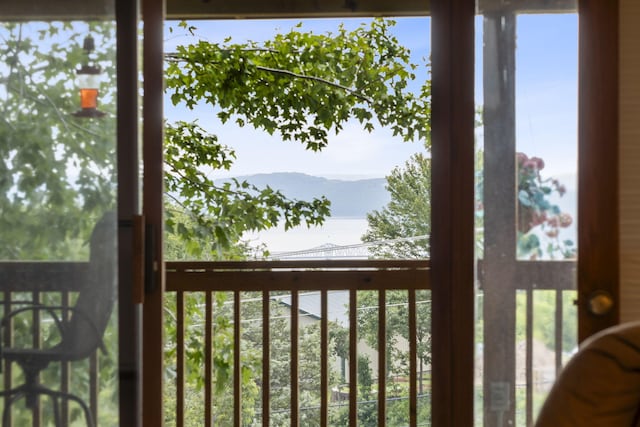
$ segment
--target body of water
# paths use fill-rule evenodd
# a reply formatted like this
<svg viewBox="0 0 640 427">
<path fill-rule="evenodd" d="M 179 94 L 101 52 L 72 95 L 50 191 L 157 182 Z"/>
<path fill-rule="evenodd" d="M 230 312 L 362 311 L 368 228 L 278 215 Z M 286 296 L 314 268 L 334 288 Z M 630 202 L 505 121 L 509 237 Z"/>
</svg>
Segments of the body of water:
<svg viewBox="0 0 640 427">
<path fill-rule="evenodd" d="M 257 233 L 248 233 L 244 237 L 254 248 L 264 243 L 272 254 L 276 253 L 300 251 L 317 248 L 324 245 L 335 245 L 342 246 L 362 244 L 361 237 L 367 230 L 367 219 L 360 217 L 333 217 L 326 220 L 323 226 L 307 228 L 306 226 L 301 226 L 285 231 L 283 226 Z M 555 195 L 550 199 L 551 203 L 558 205 L 562 211 L 570 214 L 573 219 L 572 226 L 560 230 L 559 240 L 570 240 L 577 246 L 576 214 L 577 196 L 576 190 L 570 190 L 561 198 Z M 546 248 L 546 240 L 544 233 L 540 233 L 543 243 Z"/>
<path fill-rule="evenodd" d="M 307 228 L 306 226 L 301 226 L 285 231 L 283 226 L 257 233 L 250 233 L 244 236 L 245 240 L 249 241 L 252 246 L 257 246 L 261 244 L 266 244 L 271 253 L 295 251 L 310 249 L 329 244 L 342 246 L 357 244 L 361 243 L 361 237 L 365 232 L 367 228 L 367 222 L 365 218 L 342 218 L 339 217 L 327 219 L 323 226 Z"/>
</svg>

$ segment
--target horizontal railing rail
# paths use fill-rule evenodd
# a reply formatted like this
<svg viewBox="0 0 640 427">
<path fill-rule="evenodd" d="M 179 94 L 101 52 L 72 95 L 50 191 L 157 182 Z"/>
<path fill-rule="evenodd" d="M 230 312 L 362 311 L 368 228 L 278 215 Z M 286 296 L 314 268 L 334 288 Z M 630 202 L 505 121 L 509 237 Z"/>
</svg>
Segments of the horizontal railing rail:
<svg viewBox="0 0 640 427">
<path fill-rule="evenodd" d="M 325 289 L 330 290 L 342 290 L 352 288 L 359 290 L 379 290 L 382 283 L 385 289 L 424 289 L 429 288 L 428 261 L 403 260 L 399 261 L 357 260 L 341 260 L 319 261 L 314 261 L 198 262 L 166 262 L 167 285 L 167 291 L 234 291 L 240 289 L 244 291 L 292 291 Z"/>
<path fill-rule="evenodd" d="M 514 280 L 508 283 L 501 283 L 500 285 L 503 289 L 522 290 L 571 290 L 575 289 L 575 283 L 577 264 L 575 260 L 548 260 L 525 261 L 519 260 L 513 262 L 511 266 L 514 270 Z M 487 279 L 485 273 L 485 265 L 486 261 L 480 259 L 477 266 L 478 280 L 480 284 L 480 288 L 483 289 L 483 284 Z"/>
<path fill-rule="evenodd" d="M 89 273 L 89 262 L 41 261 L 31 261 L 27 262 L 19 261 L 5 261 L 0 263 L 0 277 L 1 291 L 28 292 L 69 291 L 79 291 L 87 280 Z"/>
</svg>

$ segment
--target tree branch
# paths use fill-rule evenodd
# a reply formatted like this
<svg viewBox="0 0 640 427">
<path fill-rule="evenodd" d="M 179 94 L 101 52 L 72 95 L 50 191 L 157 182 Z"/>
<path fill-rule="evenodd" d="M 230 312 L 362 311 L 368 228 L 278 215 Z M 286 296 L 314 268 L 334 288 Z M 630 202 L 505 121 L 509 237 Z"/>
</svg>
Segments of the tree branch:
<svg viewBox="0 0 640 427">
<path fill-rule="evenodd" d="M 181 201 L 169 192 L 165 190 L 164 195 L 166 196 L 172 199 L 172 200 L 186 211 L 188 211 L 192 216 L 192 218 L 196 218 L 197 217 L 193 214 L 191 212 Z"/>
<path fill-rule="evenodd" d="M 237 194 L 230 190 L 226 190 L 217 186 L 214 184 L 210 184 L 199 181 L 197 181 L 186 176 L 183 172 L 176 168 L 170 163 L 164 160 L 164 164 L 170 168 L 170 170 L 180 177 L 182 181 L 188 182 L 198 189 L 203 192 L 207 192 L 213 190 L 220 192 L 226 192 L 230 194 Z"/>
<path fill-rule="evenodd" d="M 241 52 L 245 52 L 270 53 L 279 53 L 279 51 L 275 49 L 265 48 L 246 48 L 244 49 L 240 49 Z M 165 58 L 178 61 L 187 59 L 174 52 L 169 52 L 164 54 Z M 235 49 L 217 49 L 221 52 L 235 52 Z M 297 54 L 297 51 L 292 52 Z"/>
<path fill-rule="evenodd" d="M 207 193 L 213 191 L 220 193 L 226 193 L 227 195 L 239 197 L 250 193 L 246 192 L 233 190 L 218 186 L 213 183 L 204 182 L 195 180 L 187 176 L 179 170 L 174 167 L 166 161 L 163 163 L 170 168 L 170 170 L 180 177 L 182 181 L 188 182 L 201 191 Z M 258 192 L 260 191 L 256 186 L 251 185 L 252 189 Z M 207 181 L 212 182 L 210 179 L 205 177 L 204 179 Z M 238 186 L 237 182 L 235 185 Z"/>
<path fill-rule="evenodd" d="M 375 102 L 370 98 L 361 94 L 356 90 L 320 77 L 301 74 L 286 70 L 258 65 L 254 65 L 256 69 L 262 71 L 274 74 L 278 74 L 297 79 L 309 80 L 324 84 L 341 90 L 371 105 Z M 186 61 L 186 58 L 180 56 L 174 53 L 167 53 L 164 57 L 168 60 L 177 62 Z M 267 52 L 271 52 L 271 50 L 263 50 Z"/>
<path fill-rule="evenodd" d="M 287 70 L 278 69 L 262 66 L 254 66 L 259 70 L 275 74 L 279 74 L 295 78 L 314 81 L 334 87 L 342 90 L 361 100 L 366 102 L 370 105 L 374 103 L 372 99 L 363 95 L 359 93 L 355 90 L 337 83 L 318 77 L 295 73 Z"/>
</svg>

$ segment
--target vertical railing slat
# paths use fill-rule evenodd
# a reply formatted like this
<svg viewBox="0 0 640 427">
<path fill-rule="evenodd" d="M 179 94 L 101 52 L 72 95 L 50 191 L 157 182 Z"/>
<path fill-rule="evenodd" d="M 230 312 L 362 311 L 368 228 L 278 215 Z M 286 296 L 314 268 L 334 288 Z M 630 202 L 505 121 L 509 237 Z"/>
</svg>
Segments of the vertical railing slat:
<svg viewBox="0 0 640 427">
<path fill-rule="evenodd" d="M 240 291 L 234 291 L 234 298 L 233 312 L 234 320 L 234 348 L 233 353 L 234 361 L 233 370 L 234 374 L 233 378 L 234 386 L 234 427 L 240 427 L 242 423 L 242 409 L 241 398 L 242 394 L 241 381 L 242 370 L 241 361 L 241 334 L 242 330 L 241 325 L 241 295 Z"/>
<path fill-rule="evenodd" d="M 526 351 L 525 360 L 525 366 L 526 414 L 526 425 L 528 426 L 532 425 L 533 415 L 533 331 L 534 313 L 533 292 L 531 289 L 527 289 L 526 296 L 526 340 L 525 347 Z"/>
<path fill-rule="evenodd" d="M 386 291 L 383 289 L 378 291 L 378 313 L 379 317 L 378 322 L 378 426 L 383 427 L 386 422 L 386 367 L 387 363 L 386 354 Z"/>
<path fill-rule="evenodd" d="M 358 418 L 357 415 L 357 399 L 358 395 L 357 382 L 357 306 L 357 292 L 355 289 L 351 289 L 349 295 L 349 323 L 350 327 L 349 332 L 349 427 L 356 427 Z"/>
<path fill-rule="evenodd" d="M 61 391 L 64 393 L 69 393 L 70 389 L 70 362 L 62 362 L 60 367 L 61 383 Z M 67 399 L 62 399 L 61 404 L 61 413 L 60 411 L 61 422 L 63 426 L 69 425 L 69 407 Z M 70 293 L 64 290 L 61 294 L 61 306 L 67 309 L 70 305 Z M 65 320 L 69 319 L 69 314 L 66 310 L 62 315 Z"/>
<path fill-rule="evenodd" d="M 32 344 L 33 348 L 41 348 L 41 334 L 40 330 L 41 318 L 40 310 L 34 310 L 32 316 Z M 40 403 L 41 401 L 40 396 L 35 396 L 35 405 L 33 409 L 33 415 L 32 422 L 34 427 L 40 427 L 42 419 L 41 407 Z M 32 294 L 32 302 L 37 305 L 41 303 L 41 296 L 39 292 L 35 291 Z M 40 373 L 36 381 L 40 382 Z"/>
<path fill-rule="evenodd" d="M 184 411 L 185 395 L 184 391 L 185 377 L 185 323 L 184 300 L 184 292 L 177 292 L 176 297 L 176 427 L 184 427 Z"/>
<path fill-rule="evenodd" d="M 263 327 L 262 336 L 263 345 L 262 362 L 262 423 L 263 427 L 269 427 L 270 409 L 270 326 L 270 291 L 263 291 L 262 300 L 263 307 L 262 322 Z"/>
<path fill-rule="evenodd" d="M 562 290 L 555 290 L 556 300 L 555 323 L 555 374 L 557 378 L 562 368 L 563 340 L 563 297 Z"/>
<path fill-rule="evenodd" d="M 299 294 L 297 290 L 293 290 L 291 296 L 291 352 L 291 365 L 290 369 L 291 381 L 291 404 L 291 427 L 299 427 L 299 371 L 298 373 L 299 355 L 298 335 L 299 327 Z"/>
<path fill-rule="evenodd" d="M 11 347 L 13 343 L 13 319 L 9 319 L 6 325 L 4 325 L 4 341 L 2 344 L 6 347 Z M 12 363 L 0 361 L 0 363 L 4 363 L 4 390 L 10 390 L 12 387 Z M 7 314 L 11 311 L 11 305 L 12 293 L 7 291 L 3 294 L 4 301 L 3 316 Z M 9 427 L 13 425 L 11 411 L 9 414 Z"/>
<path fill-rule="evenodd" d="M 213 321 L 212 292 L 207 291 L 205 299 L 205 333 L 204 378 L 204 410 L 205 412 L 204 427 L 212 427 L 212 366 L 213 344 L 212 346 Z"/>
<path fill-rule="evenodd" d="M 98 352 L 99 350 L 96 350 L 90 357 L 90 404 L 91 414 L 95 424 L 97 425 L 98 421 L 98 407 L 99 409 L 98 394 L 99 385 L 98 378 L 99 367 Z"/>
<path fill-rule="evenodd" d="M 320 387 L 321 393 L 320 416 L 320 427 L 328 427 L 328 393 L 329 389 L 328 380 L 328 358 L 329 337 L 328 330 L 328 294 L 326 288 L 321 291 L 321 312 L 320 339 L 321 355 L 320 360 L 321 366 Z"/>
<path fill-rule="evenodd" d="M 416 289 L 411 289 L 408 296 L 409 330 L 409 367 L 410 371 L 409 386 L 410 390 L 409 397 L 410 397 L 409 406 L 410 411 L 409 416 L 410 426 L 413 427 L 417 426 L 417 333 L 416 335 L 417 327 L 416 296 Z"/>
</svg>

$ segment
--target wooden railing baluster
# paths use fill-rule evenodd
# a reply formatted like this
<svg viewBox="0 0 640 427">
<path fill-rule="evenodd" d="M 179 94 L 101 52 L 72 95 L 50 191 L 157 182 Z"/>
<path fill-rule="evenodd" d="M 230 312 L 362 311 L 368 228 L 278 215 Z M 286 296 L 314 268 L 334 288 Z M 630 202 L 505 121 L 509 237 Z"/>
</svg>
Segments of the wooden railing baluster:
<svg viewBox="0 0 640 427">
<path fill-rule="evenodd" d="M 297 290 L 293 290 L 291 294 L 291 321 L 290 325 L 291 331 L 291 359 L 290 374 L 291 401 L 290 405 L 291 415 L 291 427 L 298 427 L 300 422 L 299 409 L 299 340 L 299 295 Z"/>
<path fill-rule="evenodd" d="M 233 365 L 234 399 L 234 406 L 233 410 L 234 418 L 234 427 L 240 427 L 242 424 L 242 402 L 241 398 L 242 394 L 241 379 L 242 372 L 241 359 L 241 293 L 237 290 L 233 292 L 234 299 L 233 304 L 234 330 Z"/>
<path fill-rule="evenodd" d="M 357 292 L 355 289 L 351 289 L 349 293 L 349 427 L 356 427 L 358 422 L 357 411 L 358 384 L 357 377 L 357 358 L 358 354 L 357 349 L 357 343 L 358 339 L 357 334 Z"/>
<path fill-rule="evenodd" d="M 98 400 L 99 380 L 99 370 L 98 349 L 89 357 L 90 365 L 90 384 L 89 388 L 90 400 L 90 406 L 91 414 L 95 423 L 98 419 L 98 412 L 99 404 Z"/>
<path fill-rule="evenodd" d="M 329 338 L 328 329 L 328 294 L 326 289 L 320 291 L 321 297 L 321 305 L 320 310 L 321 314 L 320 335 L 321 357 L 320 361 L 321 365 L 320 388 L 321 393 L 320 416 L 320 427 L 328 427 L 328 397 L 329 393 L 328 376 L 329 376 L 328 369 L 329 356 L 328 355 Z"/>
<path fill-rule="evenodd" d="M 382 289 L 378 291 L 379 300 L 378 298 L 378 427 L 384 427 L 386 424 L 386 387 L 387 366 L 386 330 L 386 291 Z"/>
<path fill-rule="evenodd" d="M 556 298 L 555 299 L 555 369 L 555 376 L 558 376 L 562 367 L 563 341 L 563 290 L 556 290 L 555 293 Z"/>
<path fill-rule="evenodd" d="M 177 292 L 176 299 L 176 366 L 176 395 L 177 399 L 176 404 L 176 427 L 184 427 L 184 410 L 185 392 L 184 388 L 185 368 L 185 329 L 184 292 Z"/>
<path fill-rule="evenodd" d="M 417 343 L 417 338 L 416 334 L 417 326 L 416 299 L 416 289 L 408 290 L 409 294 L 408 296 L 409 330 L 409 380 L 409 399 L 410 397 L 409 408 L 410 412 L 409 415 L 410 427 L 417 427 Z"/>
<path fill-rule="evenodd" d="M 263 348 L 262 357 L 262 422 L 263 427 L 269 427 L 270 409 L 270 347 L 270 293 L 267 289 L 262 292 L 262 306 L 263 310 L 262 319 L 262 325 L 263 329 L 262 334 L 262 344 Z"/>
<path fill-rule="evenodd" d="M 60 367 L 61 383 L 61 391 L 64 393 L 69 393 L 70 389 L 70 362 L 62 362 Z M 62 399 L 60 416 L 62 425 L 69 425 L 69 407 L 67 399 Z M 60 296 L 61 300 L 61 306 L 66 308 L 70 307 L 70 293 L 67 291 L 63 291 Z M 65 320 L 69 318 L 69 313 L 63 313 Z"/>
<path fill-rule="evenodd" d="M 205 344 L 204 367 L 204 412 L 204 427 L 212 427 L 213 420 L 212 407 L 213 402 L 212 397 L 212 368 L 213 346 L 212 342 L 213 328 L 213 315 L 212 292 L 206 292 L 205 301 Z"/>
<path fill-rule="evenodd" d="M 532 425 L 533 419 L 533 333 L 534 311 L 534 292 L 531 288 L 526 291 L 526 323 L 525 358 L 525 377 L 526 379 L 525 390 L 526 395 L 525 400 L 525 409 L 526 425 L 528 426 Z"/>
<path fill-rule="evenodd" d="M 41 320 L 41 312 L 38 310 L 34 310 L 32 314 L 32 344 L 33 348 L 41 348 L 41 334 L 40 330 Z M 33 415 L 32 422 L 34 427 L 40 427 L 42 418 L 41 405 L 40 406 L 41 401 L 40 396 L 35 396 L 35 405 L 32 411 Z M 31 297 L 34 304 L 41 304 L 41 296 L 39 291 L 33 291 Z M 40 381 L 39 377 L 36 381 Z"/>
<path fill-rule="evenodd" d="M 4 364 L 4 377 L 3 381 L 4 385 L 4 390 L 8 390 L 12 388 L 12 380 L 13 376 L 12 374 L 13 368 L 11 363 L 6 363 L 3 361 L 0 362 Z M 3 337 L 4 341 L 2 345 L 7 347 L 11 347 L 13 343 L 13 319 L 10 319 L 5 326 L 4 335 Z M 4 301 L 3 308 L 3 316 L 11 311 L 11 304 L 12 292 L 6 291 L 3 294 Z M 12 419 L 12 414 L 9 414 L 9 427 L 13 426 Z"/>
</svg>

